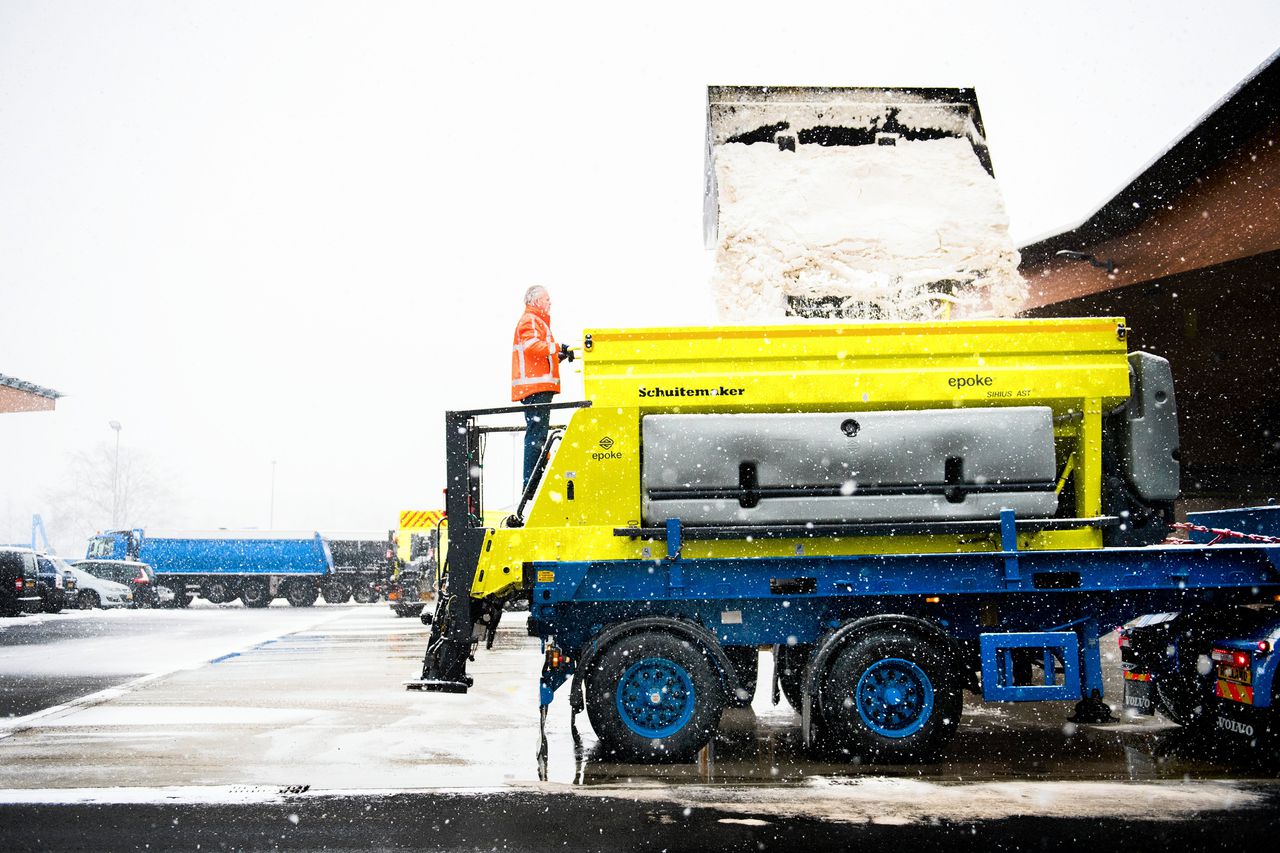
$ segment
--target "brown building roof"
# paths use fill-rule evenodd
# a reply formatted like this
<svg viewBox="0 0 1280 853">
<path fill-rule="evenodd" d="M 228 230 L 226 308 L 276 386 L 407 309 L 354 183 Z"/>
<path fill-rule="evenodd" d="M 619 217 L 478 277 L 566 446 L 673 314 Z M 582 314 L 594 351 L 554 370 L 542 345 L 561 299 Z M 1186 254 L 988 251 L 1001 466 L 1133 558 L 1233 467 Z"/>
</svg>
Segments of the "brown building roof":
<svg viewBox="0 0 1280 853">
<path fill-rule="evenodd" d="M 1196 125 L 1159 155 L 1131 183 L 1077 227 L 1022 247 L 1022 268 L 1032 287 L 1029 309 L 1280 250 L 1280 64 L 1278 51 L 1208 112 Z M 1102 265 L 1113 262 L 1116 272 L 1055 255 L 1064 250 L 1090 254 Z"/>
</svg>

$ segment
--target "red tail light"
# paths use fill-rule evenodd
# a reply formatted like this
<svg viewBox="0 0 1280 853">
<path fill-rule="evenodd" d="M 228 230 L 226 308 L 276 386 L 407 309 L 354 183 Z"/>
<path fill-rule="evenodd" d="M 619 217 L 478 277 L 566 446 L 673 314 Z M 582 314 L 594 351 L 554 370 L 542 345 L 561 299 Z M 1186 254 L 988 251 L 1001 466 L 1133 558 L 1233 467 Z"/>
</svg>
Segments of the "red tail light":
<svg viewBox="0 0 1280 853">
<path fill-rule="evenodd" d="M 1251 657 L 1250 653 L 1224 649 L 1216 648 L 1212 650 L 1211 657 L 1214 661 L 1227 664 L 1239 668 L 1243 668 L 1249 666 L 1251 661 Z"/>
<path fill-rule="evenodd" d="M 15 578 L 15 589 L 21 591 L 24 587 L 24 580 L 21 578 Z"/>
</svg>

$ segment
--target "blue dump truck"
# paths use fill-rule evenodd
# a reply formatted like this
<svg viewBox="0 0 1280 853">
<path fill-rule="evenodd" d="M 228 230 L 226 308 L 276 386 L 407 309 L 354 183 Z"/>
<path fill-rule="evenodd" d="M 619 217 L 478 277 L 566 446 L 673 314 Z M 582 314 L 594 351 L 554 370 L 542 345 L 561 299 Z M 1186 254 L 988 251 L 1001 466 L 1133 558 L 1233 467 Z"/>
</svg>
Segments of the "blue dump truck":
<svg viewBox="0 0 1280 853">
<path fill-rule="evenodd" d="M 90 540 L 86 556 L 91 559 L 125 559 L 142 561 L 152 566 L 159 584 L 174 590 L 176 606 L 186 607 L 196 594 L 213 603 L 226 603 L 238 598 L 248 607 L 267 607 L 273 598 L 281 595 L 294 607 L 313 606 L 325 585 L 335 578 L 334 562 L 327 541 L 317 532 L 245 531 L 147 531 L 135 529 L 102 532 Z"/>
</svg>

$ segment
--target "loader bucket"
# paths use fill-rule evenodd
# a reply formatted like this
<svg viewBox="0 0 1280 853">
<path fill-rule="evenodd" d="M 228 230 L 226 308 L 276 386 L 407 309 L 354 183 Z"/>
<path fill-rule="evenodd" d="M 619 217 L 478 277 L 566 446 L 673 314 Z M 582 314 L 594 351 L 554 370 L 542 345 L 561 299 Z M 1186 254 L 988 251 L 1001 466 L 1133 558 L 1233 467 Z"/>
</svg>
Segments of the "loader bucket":
<svg viewBox="0 0 1280 853">
<path fill-rule="evenodd" d="M 720 318 L 726 322 L 774 322 L 785 318 L 922 321 L 1014 315 L 1026 300 L 1027 284 L 1018 271 L 1019 256 L 1009 234 L 1008 216 L 994 176 L 975 91 L 967 88 L 890 88 L 713 86 L 708 88 L 704 198 L 704 242 L 717 253 L 712 288 Z"/>
<path fill-rule="evenodd" d="M 797 145 L 859 145 L 890 144 L 898 138 L 910 140 L 947 138 L 967 138 L 982 166 L 994 177 L 975 90 L 968 88 L 898 88 L 771 86 L 708 86 L 704 196 L 704 239 L 707 249 L 715 248 L 718 236 L 718 190 L 716 184 L 715 147 L 729 142 L 762 143 L 793 149 Z"/>
</svg>

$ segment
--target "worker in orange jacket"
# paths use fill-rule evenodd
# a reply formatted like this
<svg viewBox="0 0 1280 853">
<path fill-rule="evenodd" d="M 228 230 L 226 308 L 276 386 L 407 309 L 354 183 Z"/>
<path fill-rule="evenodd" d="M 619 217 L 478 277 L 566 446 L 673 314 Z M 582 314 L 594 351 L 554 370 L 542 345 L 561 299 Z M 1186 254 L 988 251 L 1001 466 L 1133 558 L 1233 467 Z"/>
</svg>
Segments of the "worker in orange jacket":
<svg viewBox="0 0 1280 853">
<path fill-rule="evenodd" d="M 526 426 L 523 473 L 525 485 L 529 482 L 548 432 L 549 410 L 538 405 L 550 403 L 554 394 L 560 392 L 559 362 L 566 360 L 573 361 L 573 350 L 566 344 L 556 345 L 550 326 L 551 299 L 545 287 L 534 285 L 525 292 L 525 309 L 515 329 L 513 340 L 512 365 L 512 400 L 531 407 L 525 411 Z"/>
</svg>

